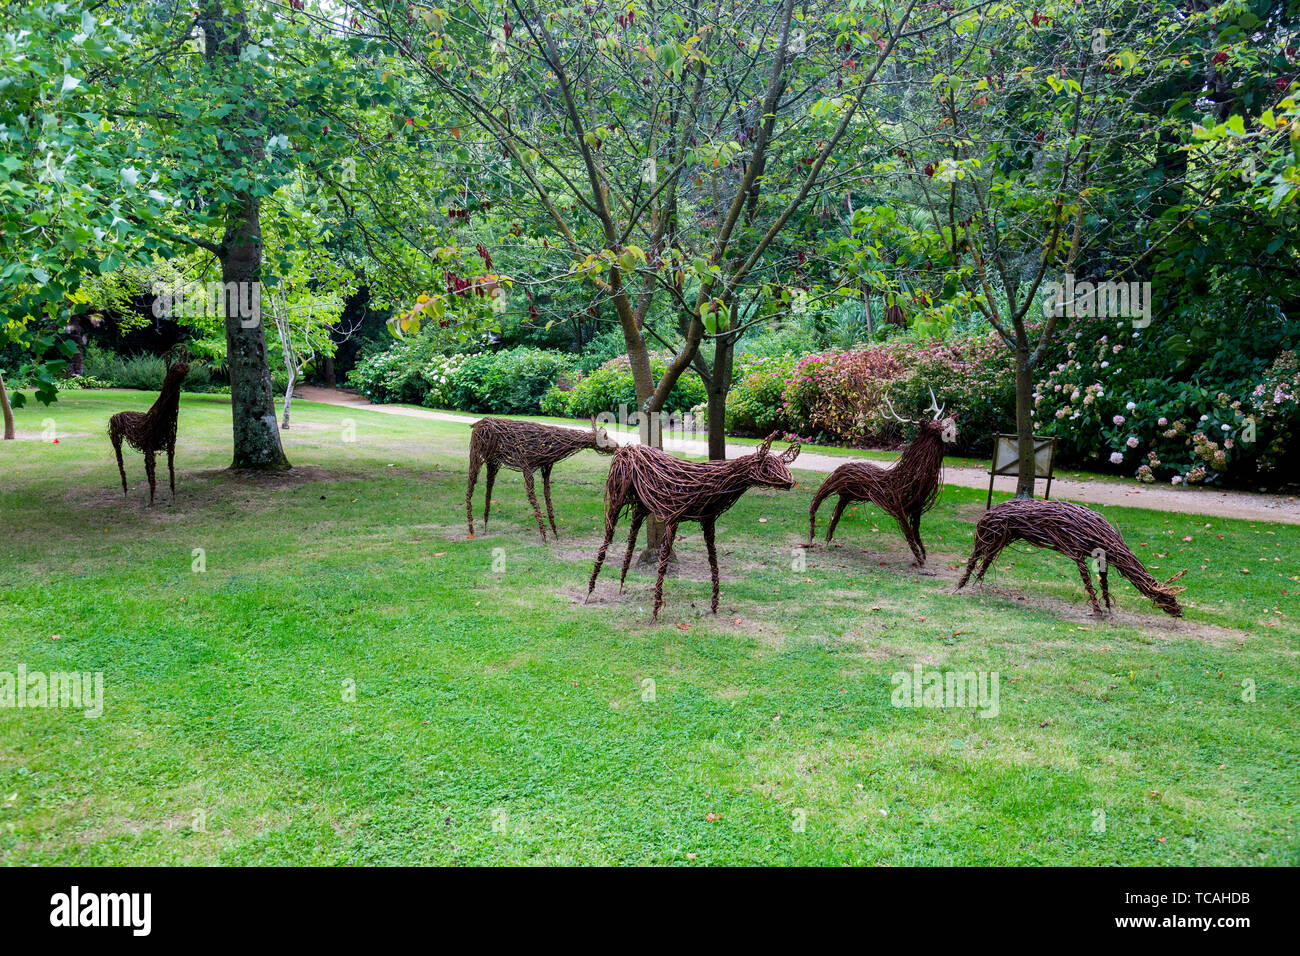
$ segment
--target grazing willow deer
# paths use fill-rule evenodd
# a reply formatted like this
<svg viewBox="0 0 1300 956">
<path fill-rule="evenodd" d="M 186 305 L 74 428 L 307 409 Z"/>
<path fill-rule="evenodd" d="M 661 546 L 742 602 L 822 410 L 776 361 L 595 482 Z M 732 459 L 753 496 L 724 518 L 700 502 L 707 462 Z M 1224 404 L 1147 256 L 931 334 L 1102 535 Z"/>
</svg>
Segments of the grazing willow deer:
<svg viewBox="0 0 1300 956">
<path fill-rule="evenodd" d="M 550 426 L 524 421 L 485 417 L 474 424 L 471 431 L 469 471 L 466 506 L 469 536 L 474 537 L 472 497 L 479 472 L 486 465 L 487 470 L 483 522 L 485 532 L 489 520 L 492 490 L 498 470 L 502 466 L 522 472 L 528 498 L 531 503 L 542 539 L 546 541 L 546 532 L 534 488 L 533 470 L 541 470 L 548 519 L 553 533 L 558 539 L 550 490 L 550 478 L 553 465 L 585 449 L 593 449 L 602 454 L 613 454 L 618 447 L 603 428 L 598 428 L 593 418 L 591 430 Z"/>
<path fill-rule="evenodd" d="M 620 590 L 628 572 L 640 527 L 648 515 L 664 524 L 660 546 L 652 624 L 663 605 L 663 582 L 678 524 L 684 521 L 698 522 L 702 528 L 712 578 L 712 613 L 718 612 L 719 576 L 714 536 L 716 519 L 725 512 L 752 486 L 759 485 L 788 490 L 796 484 L 788 466 L 799 455 L 800 445 L 796 440 L 780 455 L 769 454 L 775 432 L 762 443 L 756 452 L 728 461 L 688 462 L 656 449 L 638 445 L 624 447 L 616 453 L 608 475 L 605 494 L 606 516 L 605 533 L 589 582 L 588 599 L 592 593 L 621 515 L 626 511 L 632 515 L 628 543 L 620 574 Z"/>
<path fill-rule="evenodd" d="M 876 505 L 896 520 L 915 558 L 915 567 L 924 567 L 927 554 L 919 533 L 921 515 L 935 504 L 941 484 L 944 444 L 955 440 L 956 431 L 953 419 L 942 419 L 944 408 L 939 406 L 931 389 L 933 420 L 913 422 L 898 415 L 886 395 L 885 400 L 893 417 L 906 424 L 919 424 L 918 434 L 891 468 L 886 469 L 867 462 L 852 462 L 839 466 L 825 480 L 814 495 L 809 512 L 810 521 L 809 544 L 815 538 L 817 512 L 824 501 L 833 495 L 839 496 L 826 533 L 826 543 L 830 543 L 845 507 L 853 501 L 866 501 Z"/>
<path fill-rule="evenodd" d="M 171 495 L 175 500 L 174 462 L 180 390 L 182 383 L 190 369 L 184 349 L 174 349 L 165 355 L 166 371 L 159 396 L 148 412 L 125 411 L 114 414 L 109 421 L 109 436 L 115 452 L 124 494 L 128 494 L 122 451 L 122 440 L 143 453 L 150 490 L 150 506 L 154 505 L 155 489 L 155 454 L 166 449 Z"/>
<path fill-rule="evenodd" d="M 1030 499 L 1011 499 L 987 511 L 977 523 L 974 549 L 955 590 L 965 586 L 977 562 L 983 559 L 975 580 L 981 581 L 989 566 L 1008 545 L 1016 541 L 1056 551 L 1075 561 L 1095 614 L 1102 614 L 1086 563 L 1089 557 L 1096 557 L 1102 594 L 1107 609 L 1112 607 L 1107 578 L 1109 569 L 1115 569 L 1131 582 L 1137 590 L 1170 616 L 1181 617 L 1183 612 L 1175 596 L 1186 588 L 1172 584 L 1185 573 L 1185 569 L 1161 584 L 1152 576 L 1127 546 L 1117 529 L 1095 511 L 1071 503 Z"/>
</svg>

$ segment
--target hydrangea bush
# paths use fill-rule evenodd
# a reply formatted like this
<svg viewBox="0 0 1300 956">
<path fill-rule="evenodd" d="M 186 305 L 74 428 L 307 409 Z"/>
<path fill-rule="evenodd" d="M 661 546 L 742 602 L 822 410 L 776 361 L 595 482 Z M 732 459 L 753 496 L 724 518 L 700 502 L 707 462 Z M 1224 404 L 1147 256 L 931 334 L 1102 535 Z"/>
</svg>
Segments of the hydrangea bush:
<svg viewBox="0 0 1300 956">
<path fill-rule="evenodd" d="M 1137 349 L 1143 332 L 1126 320 L 1078 320 L 1067 336 L 1064 355 L 1037 386 L 1034 398 L 1037 431 L 1057 438 L 1062 458 L 1127 474 L 1145 482 L 1167 481 L 1174 485 L 1214 485 L 1280 470 L 1300 424 L 1296 397 L 1300 387 L 1300 365 L 1293 351 L 1282 352 L 1273 363 L 1251 377 L 1251 362 L 1207 363 L 1182 379 L 1172 371 L 1167 350 L 1149 345 Z M 1228 377 L 1243 372 L 1249 377 Z"/>
</svg>

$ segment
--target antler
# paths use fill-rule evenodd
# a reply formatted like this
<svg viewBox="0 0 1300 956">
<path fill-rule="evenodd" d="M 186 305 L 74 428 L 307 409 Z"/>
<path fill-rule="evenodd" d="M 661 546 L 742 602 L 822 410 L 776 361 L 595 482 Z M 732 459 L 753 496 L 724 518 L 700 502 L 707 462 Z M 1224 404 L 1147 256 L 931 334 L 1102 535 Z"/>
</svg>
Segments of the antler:
<svg viewBox="0 0 1300 956">
<path fill-rule="evenodd" d="M 887 391 L 884 394 L 884 399 L 888 407 L 891 414 L 899 421 L 905 424 L 914 424 L 915 420 L 906 419 L 899 415 L 895 410 L 891 403 Z"/>
<path fill-rule="evenodd" d="M 931 405 L 925 410 L 929 411 L 933 410 L 935 414 L 933 420 L 938 421 L 942 415 L 946 407 L 946 403 L 941 408 L 938 404 L 932 388 L 928 385 L 926 385 L 931 397 Z"/>
</svg>

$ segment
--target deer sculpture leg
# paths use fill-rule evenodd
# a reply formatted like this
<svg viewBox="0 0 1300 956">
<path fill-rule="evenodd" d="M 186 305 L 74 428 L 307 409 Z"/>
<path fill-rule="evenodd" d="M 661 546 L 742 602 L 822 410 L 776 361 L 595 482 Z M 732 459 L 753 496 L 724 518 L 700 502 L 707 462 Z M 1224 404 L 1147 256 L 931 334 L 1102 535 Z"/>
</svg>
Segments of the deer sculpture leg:
<svg viewBox="0 0 1300 956">
<path fill-rule="evenodd" d="M 715 543 L 715 522 L 712 518 L 701 523 L 711 573 L 712 587 L 711 612 L 716 614 L 718 609 L 719 587 L 719 573 Z"/>
<path fill-rule="evenodd" d="M 111 428 L 110 433 L 110 439 L 115 451 L 117 463 L 119 468 L 124 495 L 128 494 L 127 480 L 125 474 L 123 457 L 122 452 L 122 445 L 123 437 L 122 433 L 115 428 Z"/>
<path fill-rule="evenodd" d="M 623 589 L 626 576 L 630 566 L 640 528 L 648 512 L 638 505 L 633 508 L 627 547 L 622 564 L 619 581 L 621 594 Z"/>
<path fill-rule="evenodd" d="M 558 531 L 555 524 L 550 487 L 550 480 L 552 465 L 548 464 L 541 467 L 541 471 L 543 482 L 543 496 L 545 501 L 549 523 L 554 537 L 558 538 Z"/>
<path fill-rule="evenodd" d="M 817 514 L 822 504 L 831 493 L 827 488 L 827 482 L 823 482 L 823 485 L 815 493 L 810 504 L 809 513 L 809 531 L 808 542 L 811 546 L 816 534 L 816 526 Z"/>
<path fill-rule="evenodd" d="M 546 532 L 537 498 L 535 492 L 533 473 L 531 469 L 525 469 L 523 472 L 525 487 L 528 498 L 533 509 L 535 518 L 543 541 L 546 541 Z"/>
<path fill-rule="evenodd" d="M 1008 542 L 981 537 L 977 529 L 974 548 L 962 576 L 957 584 L 956 591 L 965 586 L 977 562 L 983 561 L 975 578 L 976 582 L 982 581 L 986 572 L 993 561 Z"/>
<path fill-rule="evenodd" d="M 1076 560 L 1076 562 L 1078 568 L 1084 585 L 1089 597 L 1094 613 L 1100 615 L 1103 613 L 1091 580 L 1091 577 L 1085 560 L 1081 558 Z"/>
<path fill-rule="evenodd" d="M 490 512 L 494 484 L 499 468 L 499 464 L 494 461 L 488 461 L 486 466 L 485 485 L 485 503 L 483 520 L 485 533 L 486 533 Z"/>
<path fill-rule="evenodd" d="M 589 581 L 588 592 L 584 604 L 593 591 L 615 531 L 622 502 L 612 497 L 607 497 L 605 531 L 604 539 L 597 553 L 593 569 Z"/>
<path fill-rule="evenodd" d="M 902 511 L 890 512 L 895 519 L 908 545 L 914 556 L 914 566 L 921 568 L 924 564 L 924 557 L 918 539 L 914 533 L 909 515 Z"/>
<path fill-rule="evenodd" d="M 1102 567 L 1098 573 L 1104 603 L 1107 609 L 1112 608 L 1112 602 L 1109 594 L 1108 585 L 1108 571 Z"/>
<path fill-rule="evenodd" d="M 850 500 L 847 495 L 841 495 L 838 500 L 828 526 L 825 540 L 829 545 L 832 541 L 835 529 L 846 507 Z"/>
<path fill-rule="evenodd" d="M 979 545 L 977 544 L 971 555 L 963 572 L 956 586 L 956 590 L 962 589 L 967 583 L 976 564 L 980 559 L 982 555 Z"/>
<path fill-rule="evenodd" d="M 144 452 L 146 472 L 150 488 L 150 495 L 149 502 L 151 508 L 154 504 L 156 482 L 155 467 L 155 451 L 151 448 Z"/>
<path fill-rule="evenodd" d="M 923 566 L 928 557 L 928 553 L 921 538 L 919 528 L 922 515 L 922 510 L 918 507 L 911 512 L 909 517 L 913 539 L 920 552 L 920 562 Z"/>
<path fill-rule="evenodd" d="M 174 502 L 175 497 L 174 465 L 175 443 L 174 438 L 167 446 L 167 459 L 169 474 L 169 480 L 171 497 Z"/>
<path fill-rule="evenodd" d="M 651 623 L 655 623 L 658 614 L 663 605 L 663 583 L 666 573 L 677 526 L 675 522 L 665 521 L 663 537 L 661 542 L 655 591 L 654 609 L 652 615 Z"/>
<path fill-rule="evenodd" d="M 473 516 L 473 506 L 472 499 L 479 472 L 482 466 L 482 462 L 478 455 L 471 448 L 466 496 L 465 500 L 468 532 L 471 539 L 474 535 Z M 485 512 L 484 522 L 486 531 L 487 516 Z M 490 502 L 490 489 L 488 496 Z"/>
</svg>

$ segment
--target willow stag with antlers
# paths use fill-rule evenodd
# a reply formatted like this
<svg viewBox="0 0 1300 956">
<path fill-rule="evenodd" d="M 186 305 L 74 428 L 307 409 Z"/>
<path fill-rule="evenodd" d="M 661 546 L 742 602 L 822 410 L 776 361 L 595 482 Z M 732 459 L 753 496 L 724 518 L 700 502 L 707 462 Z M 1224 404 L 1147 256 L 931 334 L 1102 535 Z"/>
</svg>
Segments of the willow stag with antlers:
<svg viewBox="0 0 1300 956">
<path fill-rule="evenodd" d="M 915 558 L 915 566 L 923 568 L 927 554 L 919 532 L 921 516 L 936 503 L 941 484 L 944 444 L 955 439 L 955 425 L 952 419 L 943 419 L 944 406 L 939 406 L 932 390 L 930 410 L 934 412 L 933 421 L 913 421 L 899 416 L 886 395 L 885 400 L 893 417 L 906 424 L 918 424 L 918 434 L 891 468 L 885 469 L 868 462 L 852 462 L 839 466 L 825 480 L 814 495 L 809 512 L 810 523 L 809 544 L 815 538 L 817 512 L 824 501 L 833 495 L 839 496 L 826 533 L 826 543 L 831 543 L 837 525 L 847 505 L 856 501 L 865 501 L 876 505 L 896 520 Z"/>
<path fill-rule="evenodd" d="M 686 520 L 701 524 L 712 580 L 711 612 L 718 612 L 719 576 L 715 543 L 715 520 L 729 509 L 749 488 L 758 485 L 788 490 L 796 484 L 788 466 L 798 456 L 800 445 L 795 441 L 780 456 L 769 453 L 775 432 L 762 443 L 756 452 L 728 461 L 689 462 L 641 445 L 624 447 L 616 453 L 607 478 L 605 536 L 595 560 L 587 595 L 592 593 L 621 515 L 626 512 L 632 515 L 628 541 L 620 576 L 620 590 L 624 583 L 642 522 L 648 515 L 663 523 L 663 534 L 660 545 L 652 623 L 663 606 L 663 582 L 678 524 Z"/>
</svg>

